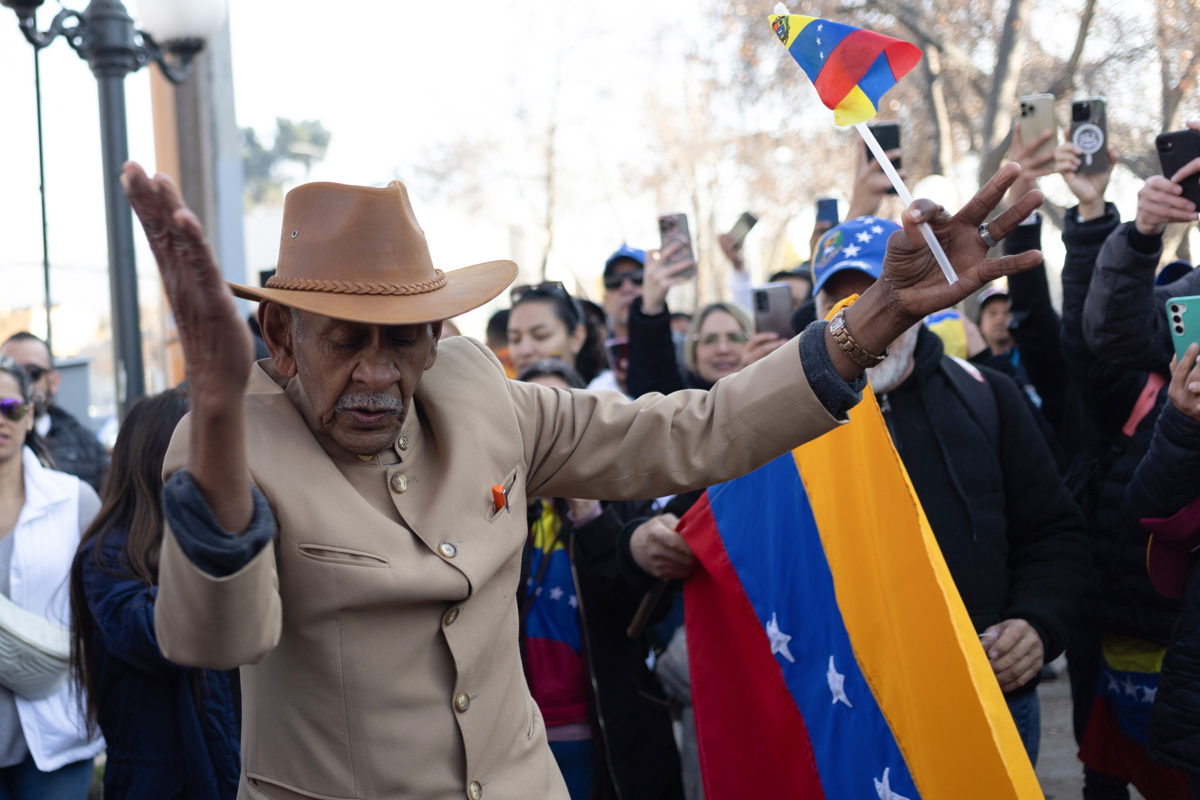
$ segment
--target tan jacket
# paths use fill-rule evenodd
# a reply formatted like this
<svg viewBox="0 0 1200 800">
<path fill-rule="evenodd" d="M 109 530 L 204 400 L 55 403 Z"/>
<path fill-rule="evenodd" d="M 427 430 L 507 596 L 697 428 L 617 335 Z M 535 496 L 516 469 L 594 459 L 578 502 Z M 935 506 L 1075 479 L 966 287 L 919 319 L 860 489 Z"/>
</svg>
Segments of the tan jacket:
<svg viewBox="0 0 1200 800">
<path fill-rule="evenodd" d="M 546 741 L 543 722 L 526 684 L 518 649 L 517 595 L 522 547 L 527 535 L 526 496 L 621 499 L 657 497 L 711 485 L 740 476 L 838 425 L 807 386 L 795 341 L 709 391 L 647 396 L 633 402 L 615 393 L 556 390 L 507 380 L 499 362 L 478 342 L 460 336 L 440 342 L 436 366 L 423 375 L 396 447 L 365 463 L 339 450 L 304 423 L 302 393 L 260 361 L 245 396 L 250 476 L 270 502 L 278 523 L 276 539 L 239 572 L 218 579 L 195 568 L 168 529 L 162 552 L 155 618 L 159 644 L 167 658 L 180 664 L 222 669 L 241 665 L 243 693 L 243 780 L 239 798 L 477 798 L 523 800 L 568 797 Z M 168 474 L 186 463 L 186 418 L 174 436 L 165 466 Z M 491 486 L 508 487 L 512 513 L 494 509 Z"/>
</svg>

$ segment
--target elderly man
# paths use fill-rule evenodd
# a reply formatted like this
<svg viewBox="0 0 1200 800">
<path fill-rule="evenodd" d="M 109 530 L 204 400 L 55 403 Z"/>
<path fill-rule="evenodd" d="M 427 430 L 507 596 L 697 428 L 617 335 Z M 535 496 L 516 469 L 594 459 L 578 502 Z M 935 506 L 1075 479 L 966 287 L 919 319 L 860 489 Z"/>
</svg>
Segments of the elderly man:
<svg viewBox="0 0 1200 800">
<path fill-rule="evenodd" d="M 167 177 L 149 178 L 131 163 L 122 179 L 158 261 L 184 346 L 192 404 L 167 456 L 164 501 L 168 527 L 162 547 L 155 631 L 166 658 L 181 664 L 243 670 L 243 798 L 567 798 L 518 653 L 518 588 L 527 496 L 622 499 L 674 494 L 732 479 L 835 427 L 860 397 L 863 369 L 877 363 L 887 345 L 927 313 L 955 303 L 990 279 L 1033 266 L 1040 254 L 989 260 L 978 227 L 1020 171 L 1010 164 L 955 218 L 924 200 L 904 213 L 906 232 L 893 237 L 881 280 L 828 328 L 822 324 L 712 390 L 626 400 L 615 393 L 560 390 L 508 380 L 487 348 L 463 336 L 439 342 L 440 321 L 481 305 L 502 291 L 517 273 L 512 262 L 492 262 L 446 273 L 436 270 L 402 184 L 370 188 L 315 183 L 287 195 L 277 275 L 262 289 L 234 286 L 235 294 L 255 299 L 270 358 L 253 365 L 249 340 L 195 218 Z M 916 228 L 927 219 L 942 238 L 962 279 L 947 285 Z M 991 223 L 991 236 L 1003 237 L 1041 201 L 1034 191 Z"/>
</svg>

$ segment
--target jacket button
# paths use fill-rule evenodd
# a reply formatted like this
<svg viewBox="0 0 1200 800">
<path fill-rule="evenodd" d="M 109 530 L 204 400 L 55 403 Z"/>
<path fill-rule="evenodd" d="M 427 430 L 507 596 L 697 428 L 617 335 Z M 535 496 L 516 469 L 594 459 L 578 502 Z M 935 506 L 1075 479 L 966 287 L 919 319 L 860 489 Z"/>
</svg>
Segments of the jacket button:
<svg viewBox="0 0 1200 800">
<path fill-rule="evenodd" d="M 454 703 L 456 710 L 461 713 L 467 711 L 470 705 L 470 698 L 465 692 L 461 692 L 455 696 Z"/>
<path fill-rule="evenodd" d="M 459 607 L 454 607 L 444 615 L 444 624 L 447 626 L 452 625 L 457 619 L 459 615 Z"/>
<path fill-rule="evenodd" d="M 402 474 L 395 474 L 391 480 L 391 485 L 393 490 L 398 493 L 402 493 L 405 492 L 408 486 L 408 479 Z"/>
<path fill-rule="evenodd" d="M 438 547 L 440 554 L 447 558 L 451 558 L 455 557 L 457 553 L 457 549 L 455 545 L 447 541 L 443 541 Z"/>
<path fill-rule="evenodd" d="M 477 781 L 473 781 L 469 784 L 467 793 L 470 800 L 481 800 L 483 791 L 481 783 Z"/>
<path fill-rule="evenodd" d="M 406 451 L 409 446 L 409 441 L 407 435 L 402 435 L 398 441 L 398 446 L 401 451 Z"/>
</svg>

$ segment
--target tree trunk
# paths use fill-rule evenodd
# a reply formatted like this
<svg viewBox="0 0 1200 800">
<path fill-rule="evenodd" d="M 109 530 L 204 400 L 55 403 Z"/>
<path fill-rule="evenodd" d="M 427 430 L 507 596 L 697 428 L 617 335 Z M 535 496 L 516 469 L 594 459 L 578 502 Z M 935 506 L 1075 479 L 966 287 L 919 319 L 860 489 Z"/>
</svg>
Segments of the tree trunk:
<svg viewBox="0 0 1200 800">
<path fill-rule="evenodd" d="M 954 159 L 953 140 L 950 120 L 946 104 L 940 59 L 937 49 L 927 45 L 925 52 L 926 101 L 931 113 L 929 117 L 932 128 L 932 144 L 931 167 L 932 173 L 944 176 L 949 172 L 950 166 Z"/>
<path fill-rule="evenodd" d="M 979 181 L 982 185 L 998 170 L 1006 149 L 1012 121 L 1012 108 L 1027 49 L 1029 19 L 1032 7 L 1032 0 L 1010 0 L 1003 31 L 997 46 L 996 64 L 992 74 L 992 84 L 986 101 L 982 139 L 984 145 L 980 164 Z"/>
<path fill-rule="evenodd" d="M 1064 69 L 1063 75 L 1047 90 L 1060 100 L 1067 93 L 1074 88 L 1076 76 L 1092 20 L 1094 16 L 1096 0 L 1085 0 L 1085 6 L 1080 18 L 1080 22 L 1073 51 Z"/>
</svg>

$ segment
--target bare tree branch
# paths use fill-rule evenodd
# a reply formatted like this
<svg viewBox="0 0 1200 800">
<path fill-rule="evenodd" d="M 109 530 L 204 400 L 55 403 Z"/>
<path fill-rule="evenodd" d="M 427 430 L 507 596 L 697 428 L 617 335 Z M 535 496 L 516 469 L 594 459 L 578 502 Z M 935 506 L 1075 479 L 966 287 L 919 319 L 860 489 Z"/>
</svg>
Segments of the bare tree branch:
<svg viewBox="0 0 1200 800">
<path fill-rule="evenodd" d="M 1060 100 L 1067 92 L 1074 88 L 1076 76 L 1089 30 L 1095 11 L 1096 0 L 1085 0 L 1085 5 L 1081 17 L 1074 48 L 1065 66 L 1063 73 L 1047 91 L 1053 95 Z"/>
<path fill-rule="evenodd" d="M 980 160 L 979 183 L 984 184 L 998 169 L 1006 147 L 1002 151 L 1000 139 L 1011 137 L 1011 109 L 1016 96 L 1018 81 L 1024 64 L 1029 20 L 1032 8 L 1032 0 L 1011 0 L 996 51 L 996 63 L 992 76 L 992 85 L 987 97 L 982 135 L 985 156 Z"/>
<path fill-rule="evenodd" d="M 854 7 L 854 10 L 871 7 L 893 16 L 919 39 L 923 45 L 934 47 L 952 61 L 956 67 L 964 72 L 972 86 L 981 97 L 986 96 L 990 77 L 981 72 L 973 63 L 969 54 L 956 45 L 945 41 L 928 30 L 914 11 L 890 0 L 868 0 L 863 6 Z"/>
</svg>

